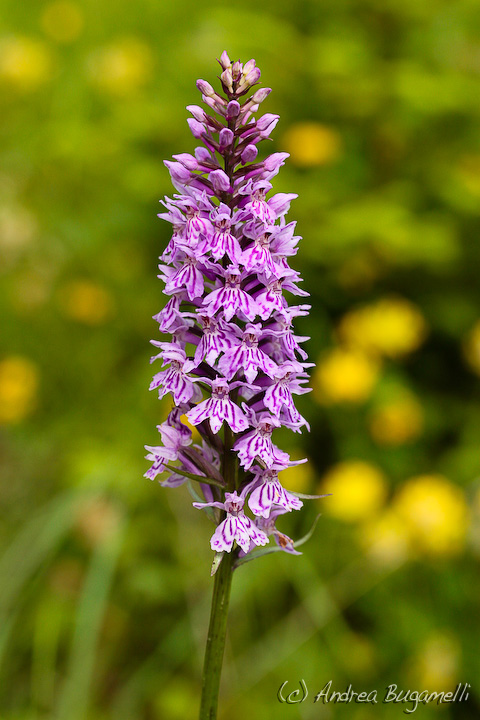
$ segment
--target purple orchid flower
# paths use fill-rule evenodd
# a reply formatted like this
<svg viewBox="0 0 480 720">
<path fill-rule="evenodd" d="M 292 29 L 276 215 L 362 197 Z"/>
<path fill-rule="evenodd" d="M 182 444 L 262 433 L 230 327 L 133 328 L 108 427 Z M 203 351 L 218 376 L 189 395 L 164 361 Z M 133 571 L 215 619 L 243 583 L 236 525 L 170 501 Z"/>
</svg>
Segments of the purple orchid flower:
<svg viewBox="0 0 480 720">
<path fill-rule="evenodd" d="M 230 552 L 235 541 L 246 553 L 249 549 L 252 542 L 255 546 L 262 546 L 268 544 L 268 538 L 266 534 L 254 524 L 252 520 L 243 513 L 244 499 L 235 492 L 231 493 L 225 492 L 225 502 L 192 503 L 194 506 L 200 509 L 206 507 L 215 507 L 224 510 L 227 514 L 226 518 L 219 524 L 211 539 L 211 549 L 217 552 Z"/>
<path fill-rule="evenodd" d="M 212 396 L 198 404 L 187 413 L 187 417 L 192 424 L 196 425 L 208 419 L 212 430 L 216 435 L 225 420 L 228 424 L 234 433 L 239 433 L 245 430 L 249 427 L 249 422 L 247 417 L 238 406 L 229 397 L 229 392 L 244 383 L 240 381 L 229 384 L 224 378 L 220 378 L 210 381 L 206 378 L 201 379 L 212 386 Z"/>
<path fill-rule="evenodd" d="M 273 506 L 280 506 L 287 511 L 298 510 L 304 505 L 301 500 L 283 488 L 278 478 L 278 473 L 283 467 L 274 466 L 271 468 L 265 468 L 253 467 L 254 478 L 249 487 L 250 493 L 248 505 L 253 514 L 267 519 Z"/>
<path fill-rule="evenodd" d="M 205 108 L 189 104 L 189 128 L 199 141 L 194 153 L 179 153 L 165 163 L 175 189 L 173 196 L 163 198 L 160 218 L 170 223 L 173 235 L 160 256 L 159 275 L 168 302 L 154 317 L 161 333 L 169 333 L 169 340 L 152 340 L 163 364 L 152 380 L 151 389 L 157 389 L 160 399 L 169 393 L 175 406 L 166 422 L 158 426 L 163 444 L 146 447 L 151 466 L 146 475 L 152 479 L 163 472 L 161 484 L 169 488 L 186 484 L 194 496 L 196 508 L 216 508 L 216 527 L 210 546 L 218 553 L 246 553 L 267 543 L 271 535 L 284 551 L 298 555 L 292 540 L 275 528 L 277 516 L 300 508 L 303 502 L 282 487 L 279 471 L 292 464 L 287 453 L 275 445 L 272 437 L 281 426 L 297 433 L 309 425 L 295 407 L 295 397 L 307 392 L 307 354 L 300 345 L 308 338 L 295 334 L 294 320 L 308 313 L 309 305 L 290 306 L 286 295 L 308 296 L 298 285 L 302 278 L 288 265 L 299 249 L 295 222 L 285 219 L 295 195 L 291 193 L 272 194 L 272 181 L 288 157 L 287 153 L 274 153 L 261 160 L 260 144 L 272 133 L 280 118 L 274 113 L 259 114 L 260 107 L 269 95 L 271 89 L 254 87 L 261 76 L 254 60 L 232 63 L 225 51 L 220 58 L 222 92 L 217 92 L 205 79 L 197 82 Z M 191 430 L 179 420 L 183 414 L 201 435 L 201 444 L 192 444 Z"/>
<path fill-rule="evenodd" d="M 192 440 L 192 433 L 190 429 L 181 423 L 180 418 L 181 408 L 174 408 L 165 422 L 156 427 L 160 433 L 163 446 L 146 446 L 148 453 L 146 458 L 153 463 L 151 467 L 144 475 L 152 480 L 159 474 L 164 471 L 165 463 L 177 460 L 180 452 L 185 447 L 191 444 Z"/>
<path fill-rule="evenodd" d="M 259 324 L 247 324 L 242 336 L 242 340 L 240 344 L 236 344 L 226 351 L 219 363 L 219 369 L 227 379 L 233 378 L 238 372 L 243 371 L 248 383 L 253 383 L 259 372 L 263 371 L 268 377 L 273 377 L 277 369 L 277 365 L 258 347 L 259 341 L 262 335 L 262 326 Z"/>
</svg>

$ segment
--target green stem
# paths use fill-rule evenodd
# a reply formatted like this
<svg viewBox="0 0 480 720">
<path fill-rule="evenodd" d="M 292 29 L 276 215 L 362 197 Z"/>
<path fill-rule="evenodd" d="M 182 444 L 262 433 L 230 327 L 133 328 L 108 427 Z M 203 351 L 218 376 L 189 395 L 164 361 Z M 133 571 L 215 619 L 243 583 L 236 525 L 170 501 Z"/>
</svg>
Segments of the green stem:
<svg viewBox="0 0 480 720">
<path fill-rule="evenodd" d="M 228 609 L 233 570 L 233 564 L 237 554 L 233 549 L 230 553 L 225 552 L 214 577 L 214 585 L 209 627 L 204 662 L 200 711 L 200 720 L 216 720 L 217 714 L 218 698 L 225 643 Z M 224 440 L 224 450 L 222 468 L 225 485 L 229 492 L 233 492 L 235 488 L 235 474 L 236 457 L 232 452 L 233 434 L 230 428 L 225 423 Z"/>
<path fill-rule="evenodd" d="M 199 720 L 216 720 L 219 690 L 225 643 L 228 609 L 233 569 L 234 552 L 225 553 L 215 575 L 212 604 L 203 671 L 202 691 Z"/>
</svg>

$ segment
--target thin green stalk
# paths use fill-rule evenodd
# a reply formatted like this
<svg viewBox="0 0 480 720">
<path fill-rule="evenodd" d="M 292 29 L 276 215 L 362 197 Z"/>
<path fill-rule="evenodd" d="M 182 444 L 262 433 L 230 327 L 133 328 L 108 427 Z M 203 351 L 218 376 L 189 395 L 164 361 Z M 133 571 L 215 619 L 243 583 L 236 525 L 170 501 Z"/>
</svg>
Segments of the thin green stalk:
<svg viewBox="0 0 480 720">
<path fill-rule="evenodd" d="M 199 720 L 216 720 L 217 714 L 218 698 L 225 643 L 228 610 L 233 570 L 234 553 L 225 553 L 218 569 L 214 577 L 214 586 L 212 604 L 203 671 L 201 704 Z"/>
<path fill-rule="evenodd" d="M 201 703 L 199 720 L 216 720 L 217 714 L 218 698 L 226 635 L 227 619 L 234 561 L 236 557 L 236 552 L 225 553 L 214 576 L 214 586 L 209 626 L 203 670 Z M 232 452 L 233 436 L 231 429 L 226 425 L 224 435 L 224 450 L 222 466 L 224 480 L 229 492 L 233 492 L 235 488 L 235 466 L 237 461 L 235 456 Z"/>
</svg>

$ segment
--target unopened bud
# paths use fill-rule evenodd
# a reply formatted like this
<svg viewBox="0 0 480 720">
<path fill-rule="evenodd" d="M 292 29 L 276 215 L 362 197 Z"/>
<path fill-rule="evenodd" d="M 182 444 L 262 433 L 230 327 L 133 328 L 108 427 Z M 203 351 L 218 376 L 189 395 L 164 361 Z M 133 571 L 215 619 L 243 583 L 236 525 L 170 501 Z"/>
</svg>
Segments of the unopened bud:
<svg viewBox="0 0 480 720">
<path fill-rule="evenodd" d="M 254 68 L 252 71 L 245 76 L 245 83 L 249 86 L 251 86 L 258 82 L 261 76 L 261 72 L 259 68 Z"/>
<path fill-rule="evenodd" d="M 289 153 L 274 153 L 267 157 L 263 162 L 265 169 L 270 172 L 276 171 L 284 164 L 285 160 L 289 157 Z"/>
<path fill-rule="evenodd" d="M 194 105 L 190 105 L 185 108 L 193 115 L 194 119 L 200 122 L 204 122 L 205 118 L 205 112 L 200 106 Z"/>
<path fill-rule="evenodd" d="M 234 133 L 229 128 L 225 128 L 220 131 L 219 136 L 219 144 L 221 148 L 225 148 L 229 146 L 233 142 L 234 138 Z"/>
<path fill-rule="evenodd" d="M 240 77 L 241 76 L 243 67 L 240 61 L 237 61 L 233 64 L 232 69 L 232 74 L 234 81 L 237 81 Z"/>
<path fill-rule="evenodd" d="M 214 191 L 217 193 L 228 191 L 230 187 L 230 182 L 228 177 L 224 171 L 220 169 L 214 171 L 209 174 L 209 178 L 213 185 Z"/>
<path fill-rule="evenodd" d="M 219 60 L 218 61 L 224 71 L 225 70 L 231 65 L 231 62 L 228 55 L 226 51 L 223 51 L 221 56 Z"/>
<path fill-rule="evenodd" d="M 209 97 L 213 97 L 215 94 L 215 92 L 212 86 L 206 81 L 202 79 L 198 79 L 196 83 L 196 86 L 199 91 L 204 95 Z"/>
<path fill-rule="evenodd" d="M 172 180 L 182 183 L 188 183 L 191 179 L 191 174 L 181 163 L 177 162 L 164 161 L 165 166 L 167 167 L 171 176 Z"/>
<path fill-rule="evenodd" d="M 226 118 L 228 119 L 232 119 L 238 116 L 240 112 L 241 107 L 237 100 L 233 100 L 228 103 L 226 111 Z"/>
<path fill-rule="evenodd" d="M 250 59 L 243 67 L 243 75 L 245 75 L 245 76 L 250 72 L 256 67 L 256 63 L 255 59 Z"/>
<path fill-rule="evenodd" d="M 211 162 L 212 160 L 211 154 L 209 152 L 205 147 L 197 147 L 195 150 L 195 156 L 196 160 L 200 163 Z"/>
<path fill-rule="evenodd" d="M 241 157 L 242 163 L 246 163 L 251 162 L 255 160 L 258 154 L 258 148 L 254 145 L 250 144 L 242 151 Z"/>
<path fill-rule="evenodd" d="M 203 124 L 192 118 L 188 118 L 187 122 L 192 133 L 195 138 L 201 138 L 207 132 Z"/>
<path fill-rule="evenodd" d="M 260 118 L 256 123 L 256 127 L 261 133 L 263 137 L 267 137 L 273 130 L 278 122 L 280 116 L 278 115 L 267 113 Z"/>
<path fill-rule="evenodd" d="M 221 81 L 226 88 L 231 92 L 233 91 L 233 82 L 232 71 L 230 67 L 223 71 L 220 77 Z"/>
<path fill-rule="evenodd" d="M 215 94 L 215 97 L 204 96 L 203 94 L 202 99 L 205 103 L 207 105 L 216 112 L 220 114 L 225 115 L 225 105 L 219 102 L 224 100 Z"/>
<path fill-rule="evenodd" d="M 260 88 L 252 95 L 251 100 L 254 104 L 259 104 L 264 101 L 271 91 L 271 88 Z"/>
<path fill-rule="evenodd" d="M 196 159 L 191 155 L 187 153 L 180 153 L 182 154 L 173 155 L 174 159 L 181 163 L 186 169 L 193 171 L 198 170 L 198 163 Z"/>
</svg>

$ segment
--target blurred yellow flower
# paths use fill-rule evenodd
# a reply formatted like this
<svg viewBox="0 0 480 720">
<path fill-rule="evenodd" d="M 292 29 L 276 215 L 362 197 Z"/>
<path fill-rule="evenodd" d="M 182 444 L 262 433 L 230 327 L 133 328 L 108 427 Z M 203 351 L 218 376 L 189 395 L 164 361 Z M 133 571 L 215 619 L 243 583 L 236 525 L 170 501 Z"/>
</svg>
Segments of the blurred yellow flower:
<svg viewBox="0 0 480 720">
<path fill-rule="evenodd" d="M 379 406 L 372 411 L 369 421 L 369 430 L 374 440 L 378 443 L 384 445 L 400 445 L 408 442 L 418 437 L 423 429 L 424 418 L 421 405 L 414 396 L 406 393 L 403 396 Z"/>
<path fill-rule="evenodd" d="M 46 5 L 41 17 L 41 24 L 44 31 L 48 35 L 55 41 L 59 43 L 69 43 L 75 41 L 82 32 L 84 24 L 83 14 L 79 6 L 75 3 L 68 0 L 57 0 Z"/>
<path fill-rule="evenodd" d="M 476 374 L 480 375 L 480 321 L 479 320 L 473 327 L 464 340 L 463 345 L 463 351 L 465 359 L 471 368 Z"/>
<path fill-rule="evenodd" d="M 149 79 L 153 68 L 153 60 L 150 48 L 143 42 L 135 38 L 125 38 L 111 45 L 98 50 L 91 55 L 89 62 L 89 70 L 92 80 L 100 89 L 115 95 L 128 95 L 142 87 Z"/>
<path fill-rule="evenodd" d="M 22 206 L 15 203 L 0 207 L 0 248 L 9 254 L 17 254 L 24 248 L 30 244 L 38 229 L 36 217 L 29 210 Z"/>
<path fill-rule="evenodd" d="M 30 360 L 20 356 L 10 356 L 0 362 L 0 423 L 4 424 L 20 422 L 33 410 L 36 402 L 39 379 L 38 367 Z"/>
<path fill-rule="evenodd" d="M 10 35 L 0 39 L 0 79 L 19 90 L 23 91 L 34 90 L 51 77 L 53 63 L 50 50 L 46 44 L 38 40 L 23 36 Z"/>
<path fill-rule="evenodd" d="M 291 125 L 283 137 L 283 146 L 290 155 L 291 162 L 299 166 L 306 167 L 323 165 L 337 160 L 342 151 L 342 142 L 339 133 L 333 129 L 316 122 L 301 122 Z"/>
<path fill-rule="evenodd" d="M 390 509 L 386 510 L 362 526 L 360 540 L 370 558 L 380 565 L 393 566 L 400 564 L 409 556 L 409 534 L 404 521 Z"/>
<path fill-rule="evenodd" d="M 453 690 L 458 682 L 460 654 L 460 649 L 458 640 L 447 632 L 435 632 L 428 637 L 419 649 L 411 664 L 411 679 L 415 686 L 439 692 Z"/>
<path fill-rule="evenodd" d="M 380 364 L 377 360 L 356 349 L 338 347 L 332 349 L 320 360 L 312 377 L 312 385 L 314 397 L 317 401 L 324 404 L 345 402 L 352 403 L 361 403 L 369 397 L 378 378 L 380 370 Z"/>
<path fill-rule="evenodd" d="M 416 350 L 425 339 L 427 331 L 426 323 L 419 309 L 411 302 L 403 298 L 383 298 L 372 304 L 348 312 L 342 319 L 338 328 L 338 332 L 341 339 L 348 344 L 372 352 L 394 358 L 400 357 Z"/>
<path fill-rule="evenodd" d="M 312 464 L 309 462 L 294 466 L 293 466 L 281 471 L 279 478 L 282 485 L 288 490 L 295 492 L 305 493 L 309 491 L 312 485 L 313 477 Z M 291 452 L 290 455 L 292 461 L 296 461 L 304 458 L 306 455 L 296 452 Z"/>
<path fill-rule="evenodd" d="M 109 292 L 103 287 L 89 280 L 75 280 L 63 287 L 60 293 L 61 308 L 63 313 L 68 317 L 78 322 L 90 325 L 99 325 L 107 321 L 111 316 L 113 312 L 113 300 Z"/>
<path fill-rule="evenodd" d="M 359 460 L 349 460 L 337 464 L 328 471 L 320 482 L 318 489 L 318 494 L 331 493 L 331 497 L 322 500 L 322 506 L 327 513 L 346 522 L 358 522 L 370 517 L 382 507 L 387 495 L 387 486 L 385 478 L 382 472 L 372 464 Z"/>
<path fill-rule="evenodd" d="M 423 475 L 410 478 L 399 491 L 392 505 L 393 509 L 406 524 L 410 537 L 412 549 L 432 555 L 449 556 L 461 552 L 464 548 L 469 521 L 469 512 L 462 489 L 454 485 L 441 475 Z"/>
</svg>

